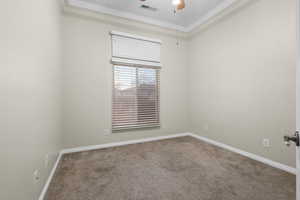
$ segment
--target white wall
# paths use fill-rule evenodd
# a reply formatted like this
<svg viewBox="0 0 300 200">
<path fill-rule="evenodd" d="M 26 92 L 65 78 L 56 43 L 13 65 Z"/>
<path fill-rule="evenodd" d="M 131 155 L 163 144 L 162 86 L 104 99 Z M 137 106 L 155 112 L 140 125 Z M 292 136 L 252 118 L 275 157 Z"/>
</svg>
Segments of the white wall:
<svg viewBox="0 0 300 200">
<path fill-rule="evenodd" d="M 142 31 L 136 27 L 117 25 L 105 21 L 105 23 L 95 19 L 80 17 L 70 14 L 65 14 L 63 23 L 64 31 L 63 41 L 64 41 L 64 148 L 97 144 L 162 135 L 186 132 L 188 130 L 187 123 L 187 62 L 186 55 L 187 47 L 186 42 L 181 41 L 179 46 L 176 46 L 176 39 L 172 37 L 147 31 Z M 161 123 L 162 127 L 158 129 L 147 129 L 116 133 L 105 136 L 105 129 L 111 130 L 112 72 L 110 45 L 111 40 L 109 33 L 111 30 L 126 32 L 159 39 L 163 41 L 161 52 L 163 66 L 161 72 Z"/>
<path fill-rule="evenodd" d="M 225 18 L 190 40 L 189 53 L 189 116 L 191 124 L 191 131 L 215 140 L 279 162 L 293 166 L 295 165 L 295 152 L 293 147 L 288 149 L 284 146 L 282 138 L 284 134 L 292 134 L 295 130 L 296 45 L 296 0 L 258 0 Z M 272 147 L 266 149 L 262 147 L 262 138 L 270 138 Z"/>
<path fill-rule="evenodd" d="M 43 186 L 55 159 L 55 155 L 61 147 L 60 104 L 60 89 L 61 53 L 60 48 L 61 44 L 60 31 L 60 10 L 58 1 L 50 0 L 13 0 L 1 0 L 0 13 L 0 131 L 0 200 L 32 200 L 37 198 Z M 41 173 L 41 179 L 39 183 L 35 185 L 33 183 L 33 171 L 38 168 Z M 48 167 L 44 167 L 44 156 L 50 153 L 50 162 Z"/>
</svg>

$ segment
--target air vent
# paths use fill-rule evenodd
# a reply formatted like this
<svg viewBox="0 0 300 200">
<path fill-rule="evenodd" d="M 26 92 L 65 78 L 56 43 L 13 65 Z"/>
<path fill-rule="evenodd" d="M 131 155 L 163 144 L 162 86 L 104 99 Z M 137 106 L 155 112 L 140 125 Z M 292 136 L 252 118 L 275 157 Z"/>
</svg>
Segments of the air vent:
<svg viewBox="0 0 300 200">
<path fill-rule="evenodd" d="M 152 7 L 148 5 L 143 4 L 142 6 L 141 4 L 141 8 L 146 9 L 152 11 L 157 11 L 157 8 Z"/>
</svg>

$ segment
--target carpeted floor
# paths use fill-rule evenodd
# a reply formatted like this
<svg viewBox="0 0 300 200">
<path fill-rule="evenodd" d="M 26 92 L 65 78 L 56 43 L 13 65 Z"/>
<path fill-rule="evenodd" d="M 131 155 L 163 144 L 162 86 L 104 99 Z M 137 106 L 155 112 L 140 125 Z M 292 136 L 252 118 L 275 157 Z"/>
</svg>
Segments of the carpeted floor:
<svg viewBox="0 0 300 200">
<path fill-rule="evenodd" d="M 191 137 L 183 137 L 174 139 L 104 149 L 70 154 L 64 156 L 51 183 L 45 199 L 50 200 L 295 200 L 296 182 L 295 176 L 223 149 L 205 143 Z"/>
</svg>

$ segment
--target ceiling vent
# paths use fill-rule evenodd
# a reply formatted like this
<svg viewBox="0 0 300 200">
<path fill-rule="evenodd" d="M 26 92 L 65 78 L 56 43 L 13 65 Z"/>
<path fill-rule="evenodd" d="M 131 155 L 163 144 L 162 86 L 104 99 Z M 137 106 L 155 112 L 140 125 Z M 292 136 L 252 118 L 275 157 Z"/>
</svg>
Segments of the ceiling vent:
<svg viewBox="0 0 300 200">
<path fill-rule="evenodd" d="M 148 5 L 143 4 L 142 6 L 141 4 L 141 8 L 152 11 L 157 11 L 157 8 L 152 7 Z"/>
</svg>

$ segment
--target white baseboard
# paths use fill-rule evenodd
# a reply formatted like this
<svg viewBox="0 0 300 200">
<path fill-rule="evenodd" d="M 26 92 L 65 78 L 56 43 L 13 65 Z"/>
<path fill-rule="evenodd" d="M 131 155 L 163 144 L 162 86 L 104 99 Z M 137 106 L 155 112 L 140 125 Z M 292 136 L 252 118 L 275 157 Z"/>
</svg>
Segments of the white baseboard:
<svg viewBox="0 0 300 200">
<path fill-rule="evenodd" d="M 39 200 L 43 200 L 56 170 L 59 162 L 63 155 L 64 154 L 93 150 L 101 149 L 106 148 L 112 147 L 123 146 L 131 144 L 135 144 L 161 140 L 175 138 L 179 137 L 190 136 L 208 143 L 228 150 L 239 154 L 252 159 L 263 163 L 278 169 L 294 174 L 296 174 L 297 170 L 295 168 L 279 163 L 263 157 L 259 156 L 258 155 L 241 150 L 228 145 L 218 142 L 196 134 L 190 133 L 179 133 L 181 134 L 176 134 L 164 136 L 152 137 L 135 140 L 131 140 L 122 142 L 109 143 L 107 144 L 95 145 L 65 149 L 61 150 L 58 157 L 56 162 L 48 178 L 39 198 Z"/>
<path fill-rule="evenodd" d="M 52 179 L 58 166 L 59 161 L 61 160 L 62 155 L 60 152 L 57 157 L 56 161 L 53 167 L 47 180 L 43 188 L 38 200 L 43 200 L 45 197 L 46 193 L 48 189 Z"/>
<path fill-rule="evenodd" d="M 135 144 L 148 142 L 161 140 L 174 138 L 179 137 L 188 136 L 191 134 L 187 133 L 179 133 L 181 134 L 176 134 L 163 136 L 153 137 L 146 138 L 134 140 L 125 141 L 121 142 L 110 143 L 98 145 L 93 145 L 89 146 L 72 148 L 68 149 L 65 149 L 61 151 L 61 154 L 66 154 L 70 153 L 79 152 L 85 151 L 94 150 L 112 147 L 122 146 L 131 144 Z"/>
<path fill-rule="evenodd" d="M 211 144 L 225 149 L 239 154 L 252 159 L 263 163 L 278 169 L 294 174 L 298 173 L 297 172 L 296 168 L 291 167 L 280 163 L 257 155 L 252 153 L 247 152 L 231 146 L 215 141 L 202 136 L 196 135 L 198 134 L 189 133 L 189 135 L 193 137 L 203 141 Z"/>
</svg>

